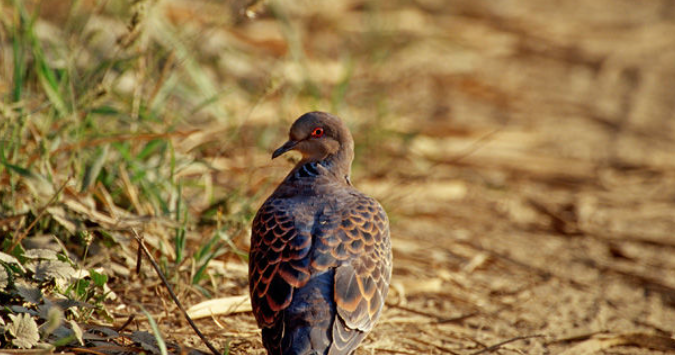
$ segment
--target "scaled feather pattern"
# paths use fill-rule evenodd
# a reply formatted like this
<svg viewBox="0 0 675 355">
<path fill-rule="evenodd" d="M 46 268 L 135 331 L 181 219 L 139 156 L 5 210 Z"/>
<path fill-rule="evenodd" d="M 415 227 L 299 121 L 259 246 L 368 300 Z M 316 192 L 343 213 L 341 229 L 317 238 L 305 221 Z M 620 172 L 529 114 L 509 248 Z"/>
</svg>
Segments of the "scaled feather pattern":
<svg viewBox="0 0 675 355">
<path fill-rule="evenodd" d="M 340 119 L 327 113 L 313 112 L 299 117 L 291 128 L 289 141 L 274 153 L 274 158 L 290 150 L 300 151 L 304 157 L 260 208 L 253 221 L 249 262 L 249 283 L 253 311 L 258 324 L 262 330 L 263 343 L 269 354 L 351 354 L 373 327 L 380 315 L 387 293 L 391 274 L 392 262 L 388 219 L 384 210 L 378 202 L 355 189 L 351 184 L 349 177 L 353 155 L 353 142 L 349 131 Z"/>
</svg>

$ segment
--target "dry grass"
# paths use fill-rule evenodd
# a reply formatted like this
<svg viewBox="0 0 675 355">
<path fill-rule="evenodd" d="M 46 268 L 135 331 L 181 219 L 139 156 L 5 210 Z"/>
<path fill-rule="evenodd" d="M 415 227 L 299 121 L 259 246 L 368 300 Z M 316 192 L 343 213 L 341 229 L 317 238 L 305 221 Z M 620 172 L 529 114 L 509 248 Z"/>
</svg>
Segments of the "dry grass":
<svg viewBox="0 0 675 355">
<path fill-rule="evenodd" d="M 130 7 L 119 1 L 42 2 L 4 0 L 0 9 L 0 84 L 1 102 L 0 229 L 3 252 L 21 256 L 25 248 L 48 248 L 57 237 L 67 248 L 75 266 L 82 269 L 103 268 L 115 295 L 102 303 L 104 309 L 79 322 L 117 328 L 143 305 L 171 341 L 203 349 L 146 263 L 136 276 L 137 251 L 130 228 L 141 230 L 183 302 L 192 306 L 210 298 L 246 295 L 246 256 L 249 222 L 256 208 L 292 165 L 287 161 L 269 161 L 270 150 L 284 140 L 285 129 L 298 114 L 317 109 L 334 112 L 347 120 L 357 139 L 354 185 L 380 199 L 391 216 L 395 266 L 390 299 L 382 320 L 356 354 L 658 354 L 675 352 L 675 100 L 675 1 L 646 0 L 637 5 L 627 1 L 504 2 L 419 0 L 394 2 L 343 0 L 317 5 L 309 1 L 266 1 L 246 9 L 244 1 L 137 1 Z M 200 319 L 198 323 L 217 346 L 234 354 L 263 354 L 252 315 L 244 311 Z M 141 315 L 128 328 L 150 330 Z"/>
</svg>

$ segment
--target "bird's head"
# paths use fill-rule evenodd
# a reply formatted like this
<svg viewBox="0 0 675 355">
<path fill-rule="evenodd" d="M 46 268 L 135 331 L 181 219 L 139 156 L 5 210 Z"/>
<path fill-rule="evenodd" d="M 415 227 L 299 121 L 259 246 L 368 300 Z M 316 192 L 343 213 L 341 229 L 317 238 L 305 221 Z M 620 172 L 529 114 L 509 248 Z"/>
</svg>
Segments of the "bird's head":
<svg viewBox="0 0 675 355">
<path fill-rule="evenodd" d="M 346 126 L 340 118 L 324 112 L 311 112 L 303 115 L 294 122 L 290 129 L 289 136 L 289 140 L 273 153 L 272 158 L 273 159 L 291 150 L 298 150 L 302 155 L 302 162 L 317 161 L 321 161 L 342 152 L 350 164 L 353 157 L 353 140 L 351 134 Z"/>
</svg>

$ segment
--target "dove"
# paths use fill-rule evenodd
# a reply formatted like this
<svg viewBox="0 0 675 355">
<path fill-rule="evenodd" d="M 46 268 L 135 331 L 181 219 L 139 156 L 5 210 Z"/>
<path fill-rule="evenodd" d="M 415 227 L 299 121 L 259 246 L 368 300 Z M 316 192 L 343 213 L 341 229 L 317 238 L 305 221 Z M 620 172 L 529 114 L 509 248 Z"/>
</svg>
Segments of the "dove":
<svg viewBox="0 0 675 355">
<path fill-rule="evenodd" d="M 387 213 L 377 201 L 354 188 L 350 180 L 351 166 L 354 156 L 354 143 L 350 131 L 340 118 L 325 112 L 310 112 L 299 117 L 291 126 L 288 141 L 272 153 L 273 159 L 291 151 L 300 152 L 301 159 L 262 205 L 253 219 L 249 257 L 249 288 L 253 313 L 262 333 L 263 344 L 269 355 L 329 354 L 334 355 L 351 354 L 373 328 L 381 313 L 387 294 L 392 271 L 392 256 Z"/>
</svg>

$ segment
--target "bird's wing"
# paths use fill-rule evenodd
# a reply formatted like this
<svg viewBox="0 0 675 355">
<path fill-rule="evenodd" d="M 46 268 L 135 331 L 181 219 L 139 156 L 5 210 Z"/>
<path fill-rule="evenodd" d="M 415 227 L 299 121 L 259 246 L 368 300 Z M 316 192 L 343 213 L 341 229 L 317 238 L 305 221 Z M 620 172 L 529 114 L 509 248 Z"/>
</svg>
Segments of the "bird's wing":
<svg viewBox="0 0 675 355">
<path fill-rule="evenodd" d="M 297 216 L 294 216 L 283 200 L 275 199 L 270 199 L 263 204 L 253 221 L 252 229 L 251 248 L 249 256 L 249 278 L 250 293 L 254 314 L 259 325 L 269 327 L 275 324 L 279 316 L 279 312 L 289 306 L 293 298 L 294 289 L 301 287 L 309 281 L 310 275 L 310 260 L 309 256 L 312 238 L 309 228 L 299 228 L 296 222 Z"/>
<path fill-rule="evenodd" d="M 313 233 L 325 235 L 317 235 L 313 249 L 312 267 L 319 270 L 325 267 L 335 267 L 334 298 L 338 315 L 333 327 L 333 344 L 331 352 L 344 353 L 356 347 L 378 318 L 387 294 L 391 272 L 391 250 L 387 215 L 377 201 L 358 193 L 353 200 L 340 211 L 337 225 L 323 224 L 328 228 L 319 228 Z"/>
<path fill-rule="evenodd" d="M 327 203 L 313 213 L 294 210 L 285 201 L 272 199 L 263 204 L 253 221 L 251 249 L 249 258 L 250 293 L 254 314 L 259 326 L 271 328 L 278 324 L 282 311 L 290 305 L 297 290 L 307 284 L 311 275 L 334 269 L 333 299 L 337 310 L 332 331 L 333 342 L 330 353 L 343 354 L 356 347 L 378 318 L 386 297 L 391 271 L 391 251 L 387 216 L 383 209 L 374 199 L 355 193 L 341 203 Z"/>
</svg>

